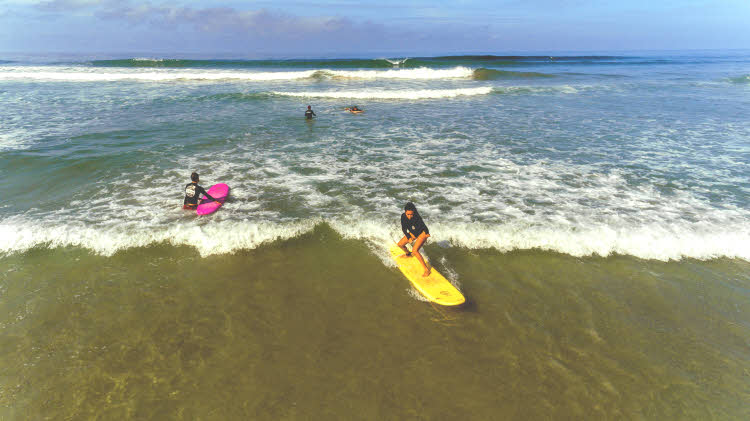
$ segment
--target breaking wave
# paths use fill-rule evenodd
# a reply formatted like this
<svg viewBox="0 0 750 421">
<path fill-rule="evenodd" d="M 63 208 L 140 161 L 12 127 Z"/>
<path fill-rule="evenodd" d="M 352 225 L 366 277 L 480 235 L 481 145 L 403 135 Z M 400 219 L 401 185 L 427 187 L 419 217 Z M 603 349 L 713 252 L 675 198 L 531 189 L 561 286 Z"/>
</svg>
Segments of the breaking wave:
<svg viewBox="0 0 750 421">
<path fill-rule="evenodd" d="M 400 90 L 378 90 L 374 89 L 350 91 L 316 91 L 292 92 L 274 91 L 273 94 L 282 96 L 324 98 L 370 99 L 429 99 L 452 98 L 460 96 L 466 96 L 485 95 L 489 94 L 493 91 L 493 87 L 480 87 L 479 88 L 449 89 Z"/>
<path fill-rule="evenodd" d="M 593 226 L 587 229 L 577 229 L 551 224 L 544 226 L 530 226 L 511 223 L 491 226 L 480 224 L 432 222 L 430 226 L 436 241 L 446 241 L 452 246 L 470 249 L 493 248 L 502 252 L 533 249 L 563 253 L 580 257 L 618 254 L 665 261 L 685 258 L 708 259 L 723 257 L 750 260 L 750 243 L 746 240 L 750 234 L 750 227 L 707 227 L 697 224 L 669 227 L 659 227 L 646 223 L 640 226 L 627 227 Z M 163 243 L 179 246 L 193 246 L 203 256 L 236 252 L 245 249 L 253 249 L 267 243 L 294 238 L 311 231 L 319 224 L 326 223 L 345 238 L 366 240 L 385 247 L 399 234 L 393 229 L 374 221 L 304 220 L 293 223 L 274 223 L 266 221 L 213 221 L 186 229 L 182 224 L 168 227 L 129 227 L 123 226 L 97 227 L 66 223 L 43 223 L 16 218 L 0 223 L 0 254 L 10 254 L 24 252 L 34 248 L 81 247 L 102 255 L 111 255 L 121 250 Z"/>
<path fill-rule="evenodd" d="M 56 67 L 9 67 L 0 69 L 0 80 L 23 80 L 65 82 L 105 82 L 128 81 L 160 82 L 179 81 L 207 81 L 230 80 L 253 81 L 273 81 L 296 80 L 315 78 L 370 79 L 416 79 L 421 80 L 463 78 L 472 78 L 473 70 L 466 67 L 458 67 L 447 69 L 418 68 L 414 69 L 368 70 L 312 70 L 255 72 L 251 71 L 233 70 L 187 69 L 183 70 L 161 69 L 152 69 L 145 71 L 138 69 L 123 71 L 102 71 L 94 68 Z"/>
</svg>

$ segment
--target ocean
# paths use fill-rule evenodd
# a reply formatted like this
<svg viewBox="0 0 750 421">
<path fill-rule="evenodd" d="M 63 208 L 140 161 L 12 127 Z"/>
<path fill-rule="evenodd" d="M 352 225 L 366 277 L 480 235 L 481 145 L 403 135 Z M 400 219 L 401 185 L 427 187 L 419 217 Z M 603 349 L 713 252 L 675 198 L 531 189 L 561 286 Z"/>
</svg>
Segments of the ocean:
<svg viewBox="0 0 750 421">
<path fill-rule="evenodd" d="M 356 420 L 449 419 L 495 420 L 530 419 L 750 420 L 750 51 L 631 52 L 633 53 L 334 58 L 222 58 L 199 56 L 0 54 L 0 411 L 0 420 L 53 419 Z M 432 235 L 423 249 L 429 263 L 462 291 L 468 302 L 461 308 L 440 307 L 423 299 L 391 261 L 387 247 L 402 236 L 399 221 L 405 202 L 416 204 Z M 200 172 L 201 186 L 228 183 L 231 195 L 219 212 L 201 217 L 181 207 L 191 172 Z M 354 104 L 366 111 L 358 116 L 344 110 Z M 317 115 L 311 122 L 303 118 L 309 104 Z"/>
</svg>

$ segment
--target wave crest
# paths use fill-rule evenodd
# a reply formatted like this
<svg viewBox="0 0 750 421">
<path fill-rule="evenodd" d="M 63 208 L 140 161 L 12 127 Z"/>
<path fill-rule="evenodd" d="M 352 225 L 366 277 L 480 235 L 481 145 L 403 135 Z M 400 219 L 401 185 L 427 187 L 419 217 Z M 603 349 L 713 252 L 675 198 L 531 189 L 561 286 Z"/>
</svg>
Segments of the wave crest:
<svg viewBox="0 0 750 421">
<path fill-rule="evenodd" d="M 46 81 L 85 82 L 144 81 L 148 82 L 193 81 L 239 80 L 248 81 L 276 81 L 323 78 L 360 79 L 416 79 L 421 80 L 463 78 L 472 78 L 473 70 L 466 67 L 457 67 L 449 69 L 432 69 L 428 68 L 375 70 L 353 70 L 349 71 L 325 69 L 292 71 L 271 71 L 259 72 L 236 70 L 187 69 L 183 70 L 162 69 L 146 71 L 135 69 L 124 71 L 101 70 L 90 68 L 58 67 L 9 67 L 0 69 L 0 80 L 23 80 Z"/>
<path fill-rule="evenodd" d="M 556 76 L 548 74 L 535 72 L 522 72 L 498 70 L 483 68 L 475 69 L 472 76 L 474 80 L 490 80 L 513 79 L 523 79 L 546 78 L 552 78 Z"/>
<path fill-rule="evenodd" d="M 730 82 L 737 84 L 750 84 L 750 74 L 746 75 L 745 75 L 737 77 L 729 78 Z"/>
<path fill-rule="evenodd" d="M 368 90 L 346 91 L 316 91 L 294 92 L 274 91 L 273 94 L 283 96 L 301 97 L 324 98 L 359 99 L 406 99 L 410 100 L 421 99 L 429 99 L 452 98 L 460 96 L 465 96 L 486 95 L 491 93 L 494 88 L 488 87 L 480 87 L 480 88 L 416 90 Z"/>
<path fill-rule="evenodd" d="M 492 248 L 502 252 L 535 249 L 562 253 L 580 257 L 590 256 L 629 255 L 639 258 L 666 261 L 686 258 L 709 259 L 723 257 L 738 258 L 750 261 L 749 227 L 707 227 L 696 224 L 668 227 L 645 224 L 631 227 L 592 226 L 586 229 L 577 229 L 561 226 L 528 226 L 517 222 L 491 226 L 482 224 L 434 222 L 428 221 L 435 241 L 447 241 L 454 246 L 470 249 Z M 327 224 L 345 238 L 365 240 L 385 246 L 401 234 L 394 229 L 374 221 L 305 220 L 292 223 L 281 223 L 238 221 L 212 221 L 185 229 L 183 225 L 166 227 L 160 229 L 115 227 L 99 228 L 88 226 L 49 224 L 16 219 L 0 224 L 0 254 L 20 253 L 35 248 L 81 247 L 103 255 L 111 255 L 122 250 L 161 243 L 195 247 L 202 256 L 231 253 L 245 249 L 254 249 L 266 243 L 294 238 L 309 232 L 322 223 Z"/>
</svg>

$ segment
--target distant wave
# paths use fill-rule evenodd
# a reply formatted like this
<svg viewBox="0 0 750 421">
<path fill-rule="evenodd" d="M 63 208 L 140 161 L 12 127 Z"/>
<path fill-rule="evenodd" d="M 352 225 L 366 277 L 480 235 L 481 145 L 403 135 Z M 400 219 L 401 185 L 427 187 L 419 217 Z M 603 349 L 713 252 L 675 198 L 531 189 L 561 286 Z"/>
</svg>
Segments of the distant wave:
<svg viewBox="0 0 750 421">
<path fill-rule="evenodd" d="M 398 67 L 404 64 L 405 64 L 406 61 L 410 59 L 407 58 L 402 58 L 404 59 L 384 59 L 387 61 L 394 67 Z"/>
<path fill-rule="evenodd" d="M 474 71 L 470 68 L 460 66 L 448 69 L 434 69 L 423 67 L 412 69 L 396 69 L 380 71 L 376 70 L 331 71 L 326 72 L 335 78 L 375 79 L 435 79 L 458 78 L 471 78 Z"/>
<path fill-rule="evenodd" d="M 554 60 L 561 61 L 584 60 L 592 61 L 601 60 L 607 60 L 625 58 L 627 58 L 622 56 L 599 56 L 595 55 L 571 56 L 554 56 L 536 55 L 532 56 L 516 55 L 499 56 L 497 55 L 458 55 L 454 56 L 439 56 L 432 58 L 436 60 L 465 60 L 488 61 L 502 61 L 506 60 L 523 61 Z"/>
<path fill-rule="evenodd" d="M 74 70 L 69 68 L 52 70 L 48 68 L 19 68 L 12 71 L 0 72 L 0 80 L 25 80 L 48 81 L 83 82 L 103 82 L 124 81 L 128 80 L 154 82 L 189 80 L 201 81 L 212 80 L 236 80 L 259 81 L 288 80 L 311 78 L 314 74 L 315 70 L 288 72 L 254 72 L 208 71 L 177 72 L 171 71 L 137 72 L 102 72 Z"/>
<path fill-rule="evenodd" d="M 620 63 L 635 60 L 644 60 L 651 61 L 660 59 L 640 59 L 636 57 L 584 55 L 580 56 L 506 55 L 456 55 L 450 56 L 395 58 L 354 58 L 332 59 L 197 59 L 136 57 L 116 59 L 98 60 L 83 63 L 94 67 L 111 68 L 198 68 L 213 69 L 274 68 L 351 69 L 375 69 L 434 67 L 440 68 L 458 66 L 479 67 L 487 64 L 492 67 L 561 62 L 571 63 L 614 62 Z M 83 64 L 79 63 L 56 63 L 59 64 Z"/>
<path fill-rule="evenodd" d="M 348 91 L 302 91 L 296 92 L 284 91 L 225 93 L 195 98 L 197 100 L 223 100 L 248 101 L 263 100 L 273 96 L 282 96 L 306 98 L 361 99 L 403 99 L 408 100 L 431 99 L 452 98 L 462 96 L 473 96 L 493 94 L 508 95 L 564 93 L 562 94 L 574 94 L 579 92 L 578 88 L 568 85 L 557 85 L 553 86 L 523 86 L 489 87 L 449 89 L 398 90 L 371 89 Z"/>
<path fill-rule="evenodd" d="M 329 69 L 414 69 L 422 67 L 441 69 L 459 66 L 475 68 L 501 68 L 533 65 L 538 66 L 554 65 L 560 63 L 568 65 L 643 65 L 698 64 L 715 62 L 710 58 L 695 56 L 629 56 L 607 55 L 569 55 L 557 56 L 535 55 L 448 55 L 431 57 L 387 58 L 293 59 L 193 59 L 162 57 L 135 57 L 115 59 L 80 61 L 47 62 L 48 65 L 73 66 L 83 66 L 91 68 L 133 69 L 146 68 L 183 69 L 267 69 L 271 70 L 298 69 L 310 69 L 314 70 Z"/>
<path fill-rule="evenodd" d="M 266 99 L 273 96 L 274 94 L 270 92 L 251 92 L 247 93 L 226 93 L 203 96 L 194 99 L 199 101 L 208 100 L 208 101 L 221 100 L 248 101 L 261 100 Z"/>
<path fill-rule="evenodd" d="M 485 95 L 491 93 L 494 88 L 488 87 L 481 87 L 477 88 L 451 89 L 400 90 L 373 90 L 341 91 L 316 91 L 294 92 L 284 92 L 274 91 L 273 94 L 284 96 L 303 97 L 328 98 L 367 99 L 428 99 L 451 98 L 459 96 L 464 96 Z"/>
<path fill-rule="evenodd" d="M 127 58 L 129 59 L 96 60 L 89 63 L 94 67 L 117 68 L 226 68 L 347 68 L 388 68 L 397 67 L 408 59 L 330 59 L 310 60 L 300 59 L 278 60 L 245 60 L 231 59 L 227 60 L 209 59 L 205 60 L 158 58 Z"/>
<path fill-rule="evenodd" d="M 578 93 L 583 89 L 591 89 L 591 86 L 579 87 L 568 85 L 553 85 L 549 86 L 512 86 L 496 87 L 493 89 L 493 93 L 503 95 L 535 94 L 561 93 L 566 94 L 573 94 Z"/>
<path fill-rule="evenodd" d="M 258 81 L 293 80 L 311 78 L 375 79 L 427 79 L 472 78 L 473 70 L 466 67 L 456 67 L 448 69 L 433 69 L 427 68 L 376 70 L 329 70 L 271 71 L 263 72 L 197 69 L 180 71 L 168 69 L 149 71 L 132 70 L 123 72 L 113 71 L 99 71 L 88 68 L 54 67 L 13 67 L 1 69 L 0 74 L 0 80 L 24 80 L 47 81 L 88 82 L 139 81 L 156 82 L 190 80 L 198 81 L 231 80 Z"/>
<path fill-rule="evenodd" d="M 750 84 L 750 74 L 746 75 L 745 75 L 737 77 L 729 78 L 729 81 L 736 84 Z"/>
<path fill-rule="evenodd" d="M 544 78 L 551 78 L 555 77 L 554 75 L 535 72 L 522 72 L 498 70 L 484 68 L 480 68 L 473 71 L 473 78 L 476 80 L 487 80 L 510 79 L 521 79 Z"/>
</svg>

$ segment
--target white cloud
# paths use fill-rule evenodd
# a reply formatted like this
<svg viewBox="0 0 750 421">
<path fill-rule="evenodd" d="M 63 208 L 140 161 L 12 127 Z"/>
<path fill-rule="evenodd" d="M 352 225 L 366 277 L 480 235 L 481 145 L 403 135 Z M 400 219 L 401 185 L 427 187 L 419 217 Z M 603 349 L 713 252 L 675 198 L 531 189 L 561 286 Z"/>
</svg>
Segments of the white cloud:
<svg viewBox="0 0 750 421">
<path fill-rule="evenodd" d="M 34 2 L 35 7 L 41 10 L 55 12 L 59 12 L 72 11 L 94 7 L 110 2 L 107 0 L 47 0 Z"/>
<path fill-rule="evenodd" d="M 257 10 L 238 10 L 233 8 L 221 7 L 198 9 L 187 7 L 155 6 L 148 4 L 133 6 L 108 6 L 96 11 L 95 15 L 101 19 L 126 21 L 133 25 L 146 25 L 158 28 L 181 26 L 189 26 L 201 32 L 214 33 L 241 33 L 267 37 L 299 38 L 312 35 L 330 36 L 335 35 L 342 36 L 365 28 L 369 31 L 381 31 L 383 27 L 369 22 L 357 23 L 347 18 L 329 16 L 313 17 L 301 17 L 265 9 Z"/>
</svg>

